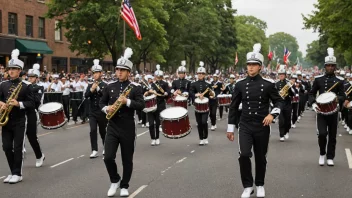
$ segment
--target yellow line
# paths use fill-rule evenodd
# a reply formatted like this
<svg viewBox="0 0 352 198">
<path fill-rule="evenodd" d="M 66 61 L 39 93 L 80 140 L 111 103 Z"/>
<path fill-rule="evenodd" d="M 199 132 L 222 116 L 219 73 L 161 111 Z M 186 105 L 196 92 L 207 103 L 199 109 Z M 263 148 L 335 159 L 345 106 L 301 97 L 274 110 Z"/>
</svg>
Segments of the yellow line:
<svg viewBox="0 0 352 198">
<path fill-rule="evenodd" d="M 39 135 L 37 136 L 39 137 L 43 136 L 54 133 L 55 132 L 50 132 L 46 133 Z"/>
</svg>

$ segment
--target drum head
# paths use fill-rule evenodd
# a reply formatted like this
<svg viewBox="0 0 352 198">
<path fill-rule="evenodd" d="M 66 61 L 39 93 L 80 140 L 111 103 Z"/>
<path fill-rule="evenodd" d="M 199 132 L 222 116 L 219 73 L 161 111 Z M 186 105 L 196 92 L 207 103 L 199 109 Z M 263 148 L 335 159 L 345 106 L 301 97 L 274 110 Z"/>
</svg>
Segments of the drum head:
<svg viewBox="0 0 352 198">
<path fill-rule="evenodd" d="M 316 102 L 320 104 L 324 104 L 329 103 L 335 100 L 336 96 L 336 94 L 332 92 L 329 92 L 321 94 L 317 97 Z"/>
<path fill-rule="evenodd" d="M 39 107 L 39 112 L 45 113 L 49 113 L 57 111 L 63 107 L 63 105 L 59 103 L 55 102 L 52 102 L 44 104 L 43 105 Z"/>
<path fill-rule="evenodd" d="M 187 100 L 187 98 L 179 95 L 177 95 L 174 100 L 177 101 L 183 101 Z"/>
<path fill-rule="evenodd" d="M 161 118 L 166 119 L 174 119 L 181 118 L 185 116 L 187 114 L 188 110 L 182 107 L 172 107 L 168 108 L 164 110 L 160 113 Z"/>
<path fill-rule="evenodd" d="M 146 100 L 150 100 L 156 97 L 155 95 L 149 95 L 151 96 L 147 96 L 143 99 Z"/>
<path fill-rule="evenodd" d="M 208 98 L 204 98 L 201 100 L 200 98 L 196 98 L 195 101 L 195 103 L 204 104 L 204 103 L 208 103 L 209 101 L 209 99 Z"/>
<path fill-rule="evenodd" d="M 223 98 L 227 96 L 224 94 L 220 94 L 216 97 L 221 98 Z"/>
</svg>

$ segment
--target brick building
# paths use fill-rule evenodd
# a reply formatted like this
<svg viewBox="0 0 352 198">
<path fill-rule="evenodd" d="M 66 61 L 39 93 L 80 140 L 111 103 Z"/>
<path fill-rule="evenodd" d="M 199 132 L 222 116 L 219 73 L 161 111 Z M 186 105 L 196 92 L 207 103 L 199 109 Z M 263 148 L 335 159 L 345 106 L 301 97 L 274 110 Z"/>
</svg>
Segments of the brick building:
<svg viewBox="0 0 352 198">
<path fill-rule="evenodd" d="M 84 56 L 76 56 L 76 53 L 69 51 L 69 44 L 64 35 L 64 30 L 56 30 L 57 20 L 53 19 L 44 18 L 48 9 L 45 3 L 46 0 L 0 0 L 0 64 L 1 64 L 6 66 L 8 61 L 11 57 L 11 51 L 16 48 L 20 50 L 20 59 L 24 61 L 26 70 L 32 67 L 33 63 L 40 63 L 42 70 L 45 65 L 48 71 L 59 71 L 64 70 L 70 72 L 76 71 L 81 72 L 86 72 L 92 65 L 92 58 L 88 58 Z M 105 70 L 110 70 L 113 68 L 111 59 L 107 58 L 101 64 Z"/>
</svg>

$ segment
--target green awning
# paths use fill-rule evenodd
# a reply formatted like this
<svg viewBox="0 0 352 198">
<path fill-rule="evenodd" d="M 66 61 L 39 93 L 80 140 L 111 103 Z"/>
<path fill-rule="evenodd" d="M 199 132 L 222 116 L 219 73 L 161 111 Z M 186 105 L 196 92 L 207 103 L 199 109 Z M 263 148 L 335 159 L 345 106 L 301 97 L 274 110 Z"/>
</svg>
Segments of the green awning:
<svg viewBox="0 0 352 198">
<path fill-rule="evenodd" d="M 17 49 L 19 49 L 20 52 L 29 53 L 33 53 L 48 54 L 52 54 L 53 52 L 49 47 L 46 42 L 30 40 L 18 39 L 16 39 L 15 45 Z"/>
</svg>

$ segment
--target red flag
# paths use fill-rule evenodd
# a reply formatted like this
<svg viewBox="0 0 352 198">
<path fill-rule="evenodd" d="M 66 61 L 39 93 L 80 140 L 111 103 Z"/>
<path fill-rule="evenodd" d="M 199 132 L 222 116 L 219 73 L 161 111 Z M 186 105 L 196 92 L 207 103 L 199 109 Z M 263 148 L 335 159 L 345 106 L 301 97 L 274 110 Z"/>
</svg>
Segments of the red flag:
<svg viewBox="0 0 352 198">
<path fill-rule="evenodd" d="M 136 18 L 132 7 L 129 1 L 130 0 L 123 0 L 122 3 L 122 5 L 121 16 L 124 20 L 130 27 L 135 33 L 136 36 L 138 40 L 142 40 L 142 37 L 140 32 L 138 23 Z"/>
<path fill-rule="evenodd" d="M 238 62 L 238 56 L 236 51 L 235 65 L 236 66 Z"/>
<path fill-rule="evenodd" d="M 289 59 L 288 59 L 291 54 L 291 53 L 285 46 L 284 51 L 284 58 L 283 56 L 284 62 L 285 64 L 289 63 Z"/>
<path fill-rule="evenodd" d="M 271 51 L 271 47 L 269 45 L 269 50 L 268 59 L 270 62 L 273 58 L 273 54 L 274 56 L 272 49 Z"/>
</svg>

